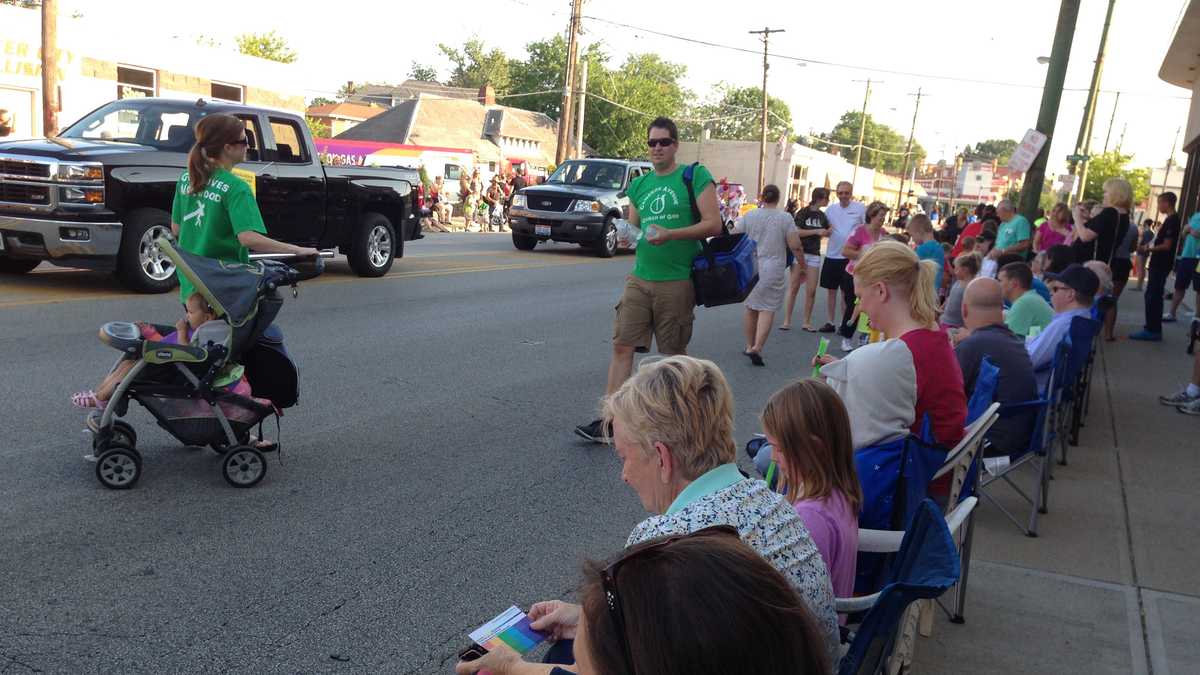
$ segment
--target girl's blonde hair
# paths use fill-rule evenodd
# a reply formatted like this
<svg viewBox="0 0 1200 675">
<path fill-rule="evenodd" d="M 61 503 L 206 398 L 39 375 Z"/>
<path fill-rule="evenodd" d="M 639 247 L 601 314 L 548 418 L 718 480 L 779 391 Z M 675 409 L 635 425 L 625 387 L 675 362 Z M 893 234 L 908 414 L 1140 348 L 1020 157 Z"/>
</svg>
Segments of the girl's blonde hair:
<svg viewBox="0 0 1200 675">
<path fill-rule="evenodd" d="M 618 417 L 647 457 L 653 453 L 654 442 L 660 442 L 669 447 L 684 479 L 694 480 L 713 468 L 737 460 L 734 438 L 734 404 L 731 389 L 719 368 L 711 361 L 685 356 L 672 356 L 661 359 L 644 361 L 633 376 L 604 400 L 602 416 L 606 426 Z"/>
<path fill-rule="evenodd" d="M 862 283 L 868 285 L 883 282 L 894 291 L 907 297 L 911 317 L 922 325 L 931 327 L 936 323 L 938 306 L 934 290 L 938 266 L 933 260 L 920 260 L 912 249 L 895 241 L 881 241 L 867 250 L 855 265 L 854 276 Z"/>
<path fill-rule="evenodd" d="M 830 386 L 816 379 L 806 379 L 791 383 L 771 396 L 762 415 L 763 428 L 779 445 L 773 449 L 786 458 L 787 471 L 783 477 L 786 488 L 786 498 L 793 503 L 802 499 L 827 499 L 835 489 L 842 494 L 852 513 L 858 513 L 864 498 L 856 470 L 849 417 L 843 402 Z"/>
<path fill-rule="evenodd" d="M 978 253 L 970 252 L 960 253 L 960 254 L 954 261 L 955 266 L 961 266 L 971 272 L 972 276 L 977 276 L 981 268 L 981 258 Z"/>
<path fill-rule="evenodd" d="M 1118 208 L 1128 209 L 1132 208 L 1133 198 L 1133 189 L 1131 184 L 1123 178 L 1117 177 L 1113 177 L 1106 180 L 1103 184 L 1103 191 L 1111 197 L 1111 205 Z"/>
</svg>

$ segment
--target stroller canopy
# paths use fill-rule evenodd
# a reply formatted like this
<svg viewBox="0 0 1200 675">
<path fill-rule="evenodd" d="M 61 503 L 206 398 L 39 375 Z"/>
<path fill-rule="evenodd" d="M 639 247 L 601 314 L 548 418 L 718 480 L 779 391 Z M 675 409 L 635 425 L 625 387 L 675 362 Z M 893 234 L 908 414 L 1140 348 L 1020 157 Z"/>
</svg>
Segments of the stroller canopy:
<svg viewBox="0 0 1200 675">
<path fill-rule="evenodd" d="M 178 272 L 189 280 L 217 314 L 225 319 L 233 329 L 233 351 L 238 354 L 246 345 L 251 344 L 276 317 L 281 306 L 281 302 L 275 290 L 276 285 L 286 282 L 290 267 L 271 261 L 256 261 L 249 263 L 231 262 L 198 256 L 176 248 L 164 237 L 156 240 L 160 249 L 176 266 Z"/>
</svg>

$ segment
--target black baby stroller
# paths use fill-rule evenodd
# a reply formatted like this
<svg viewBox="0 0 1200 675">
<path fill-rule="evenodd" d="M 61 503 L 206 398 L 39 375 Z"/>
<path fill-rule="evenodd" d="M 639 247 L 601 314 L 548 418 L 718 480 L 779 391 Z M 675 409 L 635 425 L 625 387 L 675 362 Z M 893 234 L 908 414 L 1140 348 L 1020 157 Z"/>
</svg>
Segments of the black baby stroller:
<svg viewBox="0 0 1200 675">
<path fill-rule="evenodd" d="M 108 488 L 121 489 L 132 487 L 141 475 L 142 461 L 133 427 L 120 418 L 127 413 L 130 399 L 136 401 L 151 413 L 162 427 L 186 446 L 210 446 L 222 455 L 221 472 L 228 482 L 237 487 L 254 487 L 267 472 L 263 452 L 279 448 L 252 445 L 250 432 L 257 424 L 261 440 L 263 420 L 296 403 L 298 396 L 297 370 L 282 345 L 282 334 L 272 323 L 283 303 L 278 287 L 289 286 L 322 273 L 323 261 L 317 257 L 311 271 L 301 272 L 276 260 L 256 260 L 246 265 L 199 257 L 176 249 L 162 238 L 157 245 L 205 299 L 219 319 L 200 326 L 189 345 L 145 340 L 134 323 L 110 322 L 101 327 L 100 340 L 124 353 L 121 358 L 136 361 L 116 388 L 100 416 L 89 420 L 98 480 Z M 244 396 L 229 389 L 229 380 L 240 381 L 242 370 L 252 393 Z M 173 328 L 154 326 L 163 335 Z"/>
</svg>

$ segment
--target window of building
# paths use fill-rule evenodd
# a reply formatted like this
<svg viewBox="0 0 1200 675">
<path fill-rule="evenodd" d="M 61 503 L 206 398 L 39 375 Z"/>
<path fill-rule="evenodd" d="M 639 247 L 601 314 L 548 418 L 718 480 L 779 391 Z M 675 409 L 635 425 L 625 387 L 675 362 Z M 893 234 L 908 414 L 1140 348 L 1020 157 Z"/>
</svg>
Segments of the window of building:
<svg viewBox="0 0 1200 675">
<path fill-rule="evenodd" d="M 497 163 L 495 162 L 489 162 L 488 169 L 489 171 L 494 173 L 495 172 L 497 167 Z"/>
<path fill-rule="evenodd" d="M 137 67 L 119 65 L 117 69 L 117 99 L 152 97 L 157 93 L 156 71 Z"/>
<path fill-rule="evenodd" d="M 244 88 L 239 85 L 227 84 L 213 81 L 211 84 L 211 98 L 215 99 L 235 102 L 239 103 L 243 102 Z"/>
<path fill-rule="evenodd" d="M 304 137 L 297 123 L 291 120 L 271 117 L 269 121 L 276 148 L 275 153 L 275 161 L 286 163 L 305 163 L 309 162 L 306 145 L 302 142 Z"/>
</svg>

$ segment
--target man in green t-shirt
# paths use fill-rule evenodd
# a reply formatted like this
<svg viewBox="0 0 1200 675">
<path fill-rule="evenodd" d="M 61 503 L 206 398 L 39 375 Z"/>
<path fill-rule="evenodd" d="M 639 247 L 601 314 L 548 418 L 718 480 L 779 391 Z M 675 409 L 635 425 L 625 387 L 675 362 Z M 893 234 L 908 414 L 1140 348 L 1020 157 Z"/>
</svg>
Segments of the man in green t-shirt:
<svg viewBox="0 0 1200 675">
<path fill-rule="evenodd" d="M 700 215 L 698 222 L 693 215 L 687 187 L 683 179 L 686 167 L 677 164 L 678 130 L 673 120 L 660 116 L 650 123 L 648 130 L 649 155 L 655 170 L 634 180 L 626 191 L 630 202 L 628 222 L 643 231 L 643 239 L 636 249 L 635 265 L 625 284 L 616 312 L 613 343 L 606 393 L 611 395 L 631 376 L 635 352 L 648 352 L 653 340 L 663 355 L 686 354 L 694 317 L 694 292 L 691 279 L 691 263 L 701 249 L 699 241 L 722 233 L 721 219 L 712 175 L 705 167 L 696 164 L 692 174 L 692 185 Z M 599 419 L 575 428 L 576 434 L 600 443 L 611 435 Z"/>
<path fill-rule="evenodd" d="M 1054 311 L 1046 301 L 1032 288 L 1033 276 L 1030 266 L 1023 262 L 1013 262 L 1006 265 L 999 271 L 998 278 L 1005 299 L 1012 303 L 1004 318 L 1006 324 L 1012 332 L 1024 339 L 1045 328 L 1054 317 Z"/>
<path fill-rule="evenodd" d="M 989 257 L 996 259 L 1005 254 L 1019 254 L 1026 257 L 1032 246 L 1032 227 L 1025 217 L 1017 213 L 1010 200 L 1001 200 L 997 205 L 997 215 L 1001 221 L 997 231 L 996 241 Z"/>
</svg>

